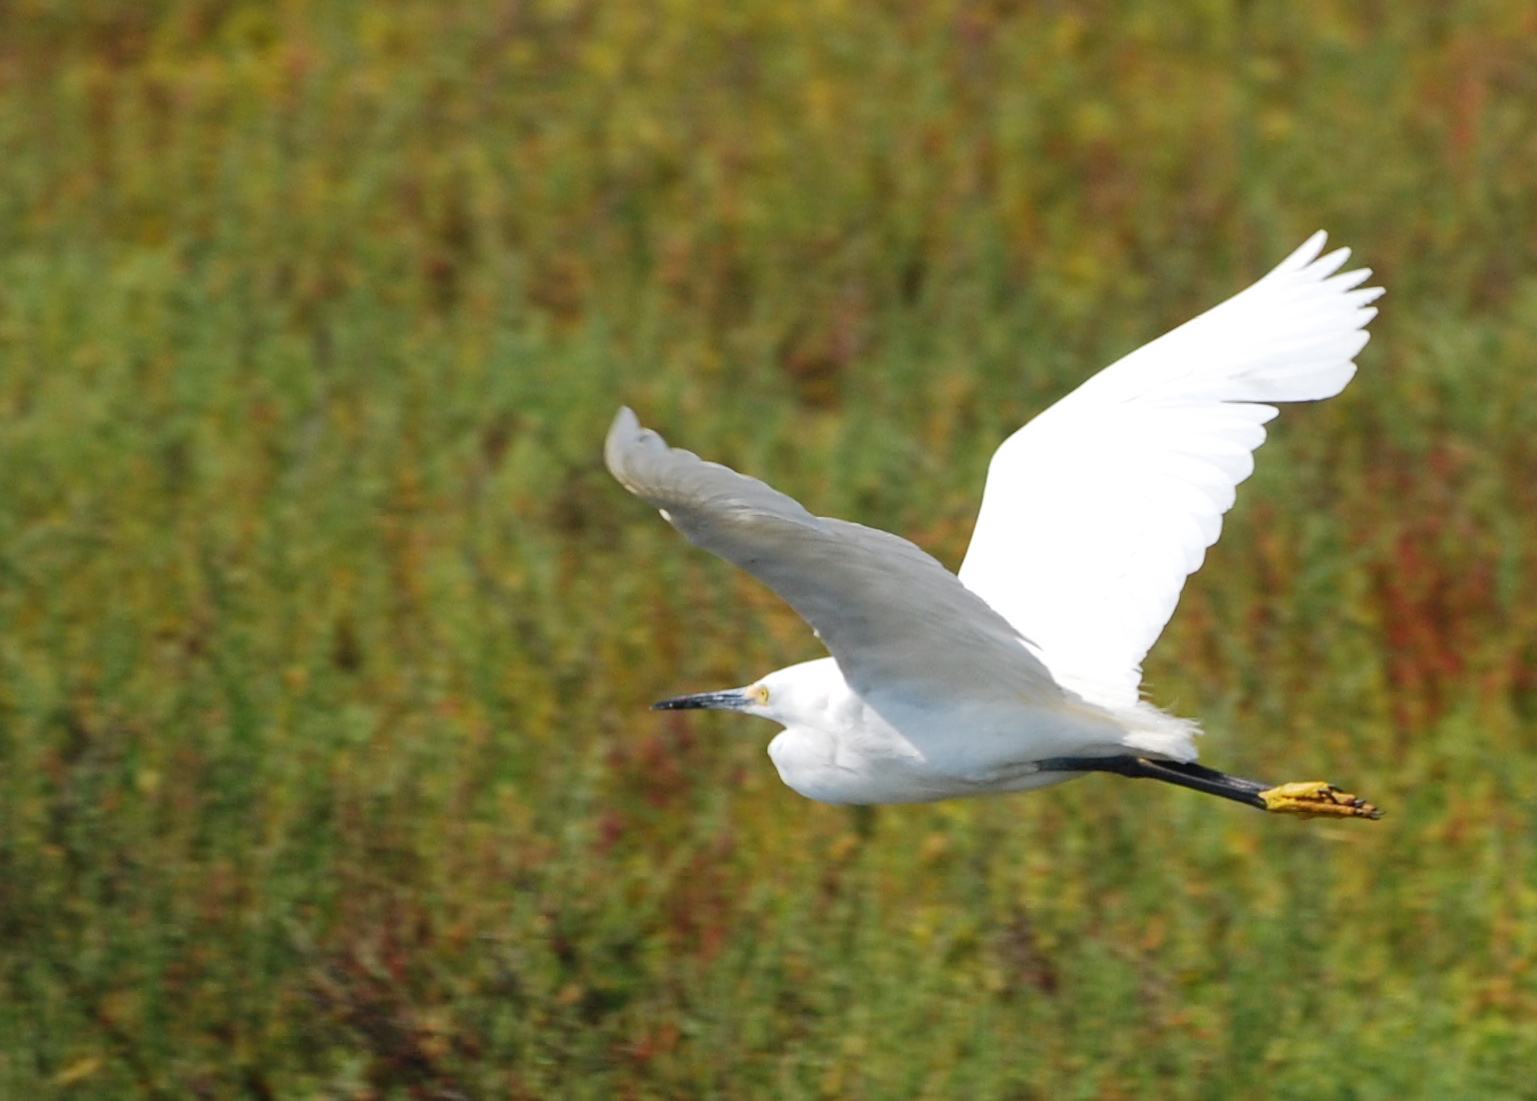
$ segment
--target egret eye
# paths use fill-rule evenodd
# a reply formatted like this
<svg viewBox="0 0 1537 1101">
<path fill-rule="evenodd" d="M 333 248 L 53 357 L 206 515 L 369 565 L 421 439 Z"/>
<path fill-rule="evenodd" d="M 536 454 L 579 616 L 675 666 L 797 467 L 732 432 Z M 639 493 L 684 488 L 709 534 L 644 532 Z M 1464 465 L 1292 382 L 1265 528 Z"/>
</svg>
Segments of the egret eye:
<svg viewBox="0 0 1537 1101">
<path fill-rule="evenodd" d="M 770 693 L 767 687 L 761 684 L 758 684 L 749 689 L 748 695 L 759 705 L 766 705 L 769 699 Z"/>
</svg>

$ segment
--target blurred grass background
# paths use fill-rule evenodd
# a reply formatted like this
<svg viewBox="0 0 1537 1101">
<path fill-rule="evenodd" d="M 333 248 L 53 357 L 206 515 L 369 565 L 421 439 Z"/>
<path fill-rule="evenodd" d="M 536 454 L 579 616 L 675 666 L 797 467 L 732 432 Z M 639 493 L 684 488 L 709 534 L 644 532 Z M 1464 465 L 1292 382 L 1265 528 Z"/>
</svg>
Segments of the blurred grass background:
<svg viewBox="0 0 1537 1101">
<path fill-rule="evenodd" d="M 643 0 L 8 0 L 0 25 L 0 1098 L 1519 1099 L 1537 1094 L 1537 8 L 1520 0 L 1419 3 L 1103 0 Z M 1327 405 L 1290 408 L 1147 670 L 1154 700 L 1205 722 L 1207 761 L 1262 778 L 1331 777 L 1390 808 L 1382 824 L 1278 821 L 1179 791 L 1099 777 L 1033 796 L 859 812 L 807 803 L 781 786 L 763 755 L 770 727 L 734 717 L 648 714 L 653 698 L 738 684 L 819 649 L 773 596 L 687 545 L 601 470 L 600 437 L 621 400 L 687 447 L 762 475 L 818 510 L 897 530 L 956 565 L 991 451 L 1005 434 L 1102 364 L 1244 286 L 1320 226 L 1390 289 L 1353 388 Z"/>
</svg>

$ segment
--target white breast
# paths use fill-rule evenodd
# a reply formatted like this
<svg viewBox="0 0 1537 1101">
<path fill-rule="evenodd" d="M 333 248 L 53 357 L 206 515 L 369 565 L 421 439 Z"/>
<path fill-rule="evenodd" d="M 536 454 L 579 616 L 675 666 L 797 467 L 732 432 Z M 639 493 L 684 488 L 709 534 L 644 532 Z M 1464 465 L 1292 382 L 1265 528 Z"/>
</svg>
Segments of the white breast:
<svg viewBox="0 0 1537 1101">
<path fill-rule="evenodd" d="M 1067 700 L 1047 707 L 1021 700 L 1015 706 L 934 710 L 907 706 L 897 699 L 869 702 L 850 689 L 831 659 L 796 667 L 791 682 L 776 685 L 777 719 L 787 726 L 768 746 L 769 755 L 785 784 L 805 796 L 826 803 L 912 803 L 1046 786 L 1070 778 L 1071 774 L 1037 773 L 1033 761 L 1049 757 L 1109 751 L 1119 746 L 1123 730 L 1102 711 Z M 765 681 L 775 685 L 778 674 Z"/>
</svg>

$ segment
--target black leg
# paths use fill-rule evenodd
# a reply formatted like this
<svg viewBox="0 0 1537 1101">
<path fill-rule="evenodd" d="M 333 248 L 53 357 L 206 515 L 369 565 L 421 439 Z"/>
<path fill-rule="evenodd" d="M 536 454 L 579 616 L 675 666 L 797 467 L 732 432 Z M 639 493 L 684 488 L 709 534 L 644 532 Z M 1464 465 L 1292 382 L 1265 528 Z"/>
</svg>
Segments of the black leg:
<svg viewBox="0 0 1537 1101">
<path fill-rule="evenodd" d="M 1265 810 L 1269 808 L 1260 794 L 1271 786 L 1219 772 L 1196 764 L 1132 757 L 1056 758 L 1037 762 L 1042 771 L 1104 771 L 1132 778 L 1155 779 L 1241 802 Z"/>
<path fill-rule="evenodd" d="M 1104 771 L 1128 777 L 1154 779 L 1244 803 L 1261 810 L 1307 816 L 1319 816 L 1380 818 L 1382 812 L 1365 801 L 1322 782 L 1311 782 L 1273 786 L 1223 773 L 1197 764 L 1126 756 L 1070 758 L 1045 759 L 1036 763 L 1042 771 Z"/>
</svg>

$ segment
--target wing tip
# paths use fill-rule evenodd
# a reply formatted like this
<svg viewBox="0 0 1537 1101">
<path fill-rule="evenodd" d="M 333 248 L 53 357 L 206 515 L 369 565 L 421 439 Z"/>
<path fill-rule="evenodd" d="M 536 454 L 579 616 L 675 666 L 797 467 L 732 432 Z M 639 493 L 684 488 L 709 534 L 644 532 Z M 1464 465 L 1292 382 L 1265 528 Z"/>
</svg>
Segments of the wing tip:
<svg viewBox="0 0 1537 1101">
<path fill-rule="evenodd" d="M 616 415 L 605 438 L 604 451 L 605 464 L 612 475 L 629 491 L 636 492 L 635 486 L 629 474 L 629 457 L 634 448 L 645 440 L 647 435 L 655 435 L 642 427 L 635 412 L 629 406 L 621 406 Z"/>
<path fill-rule="evenodd" d="M 1309 237 L 1278 265 L 1276 270 L 1282 272 L 1302 270 L 1317 260 L 1327 242 L 1328 236 L 1325 230 L 1319 229 Z M 1347 256 L 1349 250 L 1344 250 Z"/>
<path fill-rule="evenodd" d="M 1372 269 L 1367 267 L 1341 272 L 1352 254 L 1349 248 L 1341 247 L 1323 255 L 1327 235 L 1324 230 L 1318 230 L 1272 271 L 1273 275 L 1294 277 L 1291 286 L 1307 289 L 1302 293 L 1315 295 L 1321 290 L 1331 292 L 1357 309 L 1351 316 L 1353 328 L 1362 329 L 1377 316 L 1377 310 L 1364 308 L 1384 295 L 1385 288 L 1378 286 L 1361 287 L 1374 275 Z"/>
<path fill-rule="evenodd" d="M 1352 249 L 1345 247 L 1337 248 L 1325 254 L 1323 250 L 1328 240 L 1327 231 L 1320 229 L 1311 235 L 1276 267 L 1276 273 L 1300 272 L 1304 271 L 1320 281 L 1333 275 L 1345 266 L 1352 254 Z M 1359 268 L 1338 276 L 1341 288 L 1347 290 L 1357 286 L 1372 276 L 1372 268 Z M 1372 288 L 1380 294 L 1382 288 Z"/>
<path fill-rule="evenodd" d="M 638 417 L 630 406 L 621 404 L 612 423 L 611 432 L 619 429 L 621 426 L 639 428 Z"/>
</svg>

